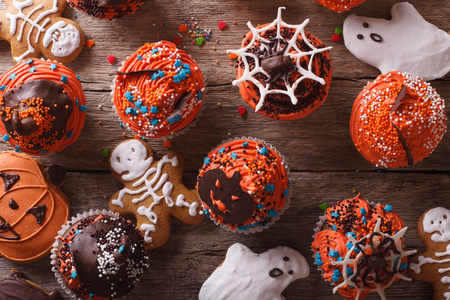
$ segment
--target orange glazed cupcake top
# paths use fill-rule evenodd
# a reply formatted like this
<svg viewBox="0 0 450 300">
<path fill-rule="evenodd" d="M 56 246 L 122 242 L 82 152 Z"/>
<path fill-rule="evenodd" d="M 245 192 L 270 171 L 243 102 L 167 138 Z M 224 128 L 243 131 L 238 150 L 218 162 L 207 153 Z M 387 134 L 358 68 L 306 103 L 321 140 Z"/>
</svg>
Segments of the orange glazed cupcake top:
<svg viewBox="0 0 450 300">
<path fill-rule="evenodd" d="M 95 1 L 91 0 L 68 0 L 70 6 L 81 10 L 94 17 L 102 19 L 110 19 L 108 20 L 118 19 L 135 12 L 143 3 L 144 5 L 144 0 L 99 0 Z"/>
<path fill-rule="evenodd" d="M 354 143 L 360 153 L 370 162 L 378 166 L 391 167 L 399 167 L 411 165 L 430 155 L 442 139 L 447 127 L 446 122 L 445 103 L 431 86 L 421 79 L 402 72 L 390 72 L 379 76 L 372 82 L 368 84 L 358 96 L 354 103 L 350 123 L 350 132 Z"/>
<path fill-rule="evenodd" d="M 314 0 L 317 2 L 330 9 L 340 13 L 350 10 L 351 8 L 360 4 L 366 1 L 367 0 Z"/>
</svg>

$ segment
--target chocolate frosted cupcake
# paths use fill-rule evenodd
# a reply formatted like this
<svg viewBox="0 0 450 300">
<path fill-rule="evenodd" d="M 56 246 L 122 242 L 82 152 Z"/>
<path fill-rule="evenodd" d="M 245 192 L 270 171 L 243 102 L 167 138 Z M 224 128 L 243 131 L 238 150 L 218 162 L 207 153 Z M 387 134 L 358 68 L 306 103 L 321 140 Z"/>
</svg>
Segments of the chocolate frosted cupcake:
<svg viewBox="0 0 450 300">
<path fill-rule="evenodd" d="M 129 293 L 142 275 L 148 269 L 148 258 L 144 240 L 138 229 L 129 221 L 115 215 L 111 212 L 92 211 L 79 215 L 66 224 L 59 233 L 51 255 L 53 268 L 56 277 L 68 294 L 79 299 L 113 299 L 122 297 Z"/>
<path fill-rule="evenodd" d="M 178 134 L 185 131 L 196 119 L 200 111 L 204 99 L 205 85 L 200 68 L 186 52 L 177 48 L 175 44 L 165 41 L 154 43 L 147 43 L 130 56 L 116 74 L 115 85 L 113 89 L 113 102 L 120 118 L 127 127 L 140 136 L 146 138 L 154 138 L 171 137 L 174 133 Z"/>
<path fill-rule="evenodd" d="M 224 143 L 208 154 L 198 176 L 197 188 L 207 216 L 223 227 L 234 232 L 254 233 L 263 229 L 274 223 L 284 211 L 287 206 L 289 190 L 288 169 L 279 153 L 270 145 L 262 141 L 245 138 L 238 138 Z"/>
<path fill-rule="evenodd" d="M 313 257 L 323 278 L 328 281 L 334 286 L 333 293 L 338 292 L 347 299 L 362 299 L 371 292 L 376 292 L 383 298 L 385 289 L 398 280 L 412 280 L 406 277 L 408 263 L 407 256 L 417 251 L 404 251 L 403 236 L 407 229 L 401 219 L 393 210 L 391 205 L 370 204 L 359 195 L 353 199 L 339 201 L 327 209 L 325 214 L 318 223 L 314 236 L 314 240 L 311 247 L 314 253 Z"/>
<path fill-rule="evenodd" d="M 89 15 L 98 18 L 103 19 L 107 19 L 112 20 L 121 18 L 129 14 L 133 14 L 143 3 L 144 5 L 144 0 L 67 0 L 70 6 L 78 9 L 83 11 Z"/>
<path fill-rule="evenodd" d="M 0 132 L 3 136 L 3 140 L 14 146 L 16 151 L 20 151 L 34 155 L 41 155 L 60 150 L 77 140 L 84 125 L 87 110 L 85 97 L 80 83 L 79 76 L 63 65 L 55 62 L 33 59 L 21 62 L 10 69 L 0 77 Z"/>
<path fill-rule="evenodd" d="M 278 16 L 272 23 L 254 27 L 249 23 L 250 32 L 245 35 L 240 50 L 228 50 L 228 52 L 239 56 L 236 66 L 237 79 L 233 81 L 233 85 L 239 85 L 240 92 L 244 100 L 256 111 L 270 118 L 282 120 L 290 120 L 302 118 L 307 116 L 324 102 L 328 94 L 332 72 L 328 51 L 331 47 L 325 48 L 324 44 L 317 38 L 304 30 L 308 20 L 299 25 L 291 25 L 284 22 L 281 18 L 281 11 L 285 7 L 279 7 Z"/>
</svg>

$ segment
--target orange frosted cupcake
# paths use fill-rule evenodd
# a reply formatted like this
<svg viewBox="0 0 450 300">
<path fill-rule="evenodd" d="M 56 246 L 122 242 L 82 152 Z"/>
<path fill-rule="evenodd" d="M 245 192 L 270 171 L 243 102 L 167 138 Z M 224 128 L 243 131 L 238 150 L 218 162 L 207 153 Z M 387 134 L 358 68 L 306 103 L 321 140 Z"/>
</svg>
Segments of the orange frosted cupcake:
<svg viewBox="0 0 450 300">
<path fill-rule="evenodd" d="M 21 62 L 4 73 L 0 78 L 0 114 L 1 118 L 0 131 L 3 136 L 3 140 L 9 142 L 16 150 L 35 155 L 43 155 L 55 151 L 59 151 L 77 140 L 84 125 L 87 110 L 85 97 L 80 83 L 79 76 L 63 65 L 55 62 L 33 59 L 29 59 Z"/>
<path fill-rule="evenodd" d="M 356 6 L 366 1 L 367 0 L 314 0 L 317 2 L 330 9 L 340 13 L 350 10 L 351 8 Z"/>
<path fill-rule="evenodd" d="M 284 211 L 287 206 L 289 190 L 288 169 L 279 153 L 270 145 L 262 141 L 244 138 L 238 138 L 224 143 L 208 154 L 198 176 L 197 188 L 207 216 L 227 229 L 245 233 L 260 231 L 275 222 Z"/>
<path fill-rule="evenodd" d="M 359 152 L 370 162 L 378 166 L 391 167 L 398 167 L 409 166 L 420 161 L 432 153 L 442 139 L 446 129 L 446 120 L 445 103 L 431 86 L 420 78 L 412 76 L 406 73 L 396 72 L 389 72 L 379 76 L 372 82 L 368 84 L 358 96 L 354 103 L 350 123 L 350 131 L 352 139 Z"/>
<path fill-rule="evenodd" d="M 102 19 L 107 19 L 112 20 L 121 18 L 129 14 L 133 14 L 143 3 L 144 5 L 144 0 L 67 0 L 70 6 L 78 9 L 86 13 L 91 16 Z"/>
<path fill-rule="evenodd" d="M 239 56 L 236 66 L 237 79 L 233 81 L 233 85 L 239 85 L 240 92 L 244 100 L 256 111 L 270 118 L 281 120 L 290 120 L 302 118 L 307 116 L 324 102 L 328 94 L 332 74 L 330 60 L 327 50 L 332 47 L 325 48 L 324 44 L 317 38 L 304 30 L 308 20 L 299 25 L 286 24 L 281 18 L 281 10 L 285 7 L 280 7 L 278 11 L 278 18 L 272 23 L 259 26 L 255 28 L 249 24 L 251 31 L 245 35 L 240 50 L 228 50 L 229 53 Z"/>
<path fill-rule="evenodd" d="M 170 137 L 173 133 L 188 127 L 194 120 L 201 108 L 203 102 L 205 90 L 205 83 L 200 68 L 190 56 L 182 50 L 176 48 L 175 44 L 165 41 L 150 44 L 146 43 L 128 58 L 118 72 L 113 93 L 113 101 L 119 116 L 127 127 L 142 137 L 153 138 Z"/>
<path fill-rule="evenodd" d="M 324 279 L 334 286 L 333 293 L 338 292 L 347 299 L 363 299 L 368 293 L 376 291 L 383 297 L 384 290 L 399 279 L 411 280 L 405 276 L 408 264 L 407 256 L 417 251 L 404 251 L 403 236 L 407 229 L 399 216 L 395 213 L 390 205 L 370 204 L 359 195 L 353 199 L 339 201 L 327 209 L 325 215 L 318 224 L 312 245 L 315 262 L 321 272 Z"/>
</svg>

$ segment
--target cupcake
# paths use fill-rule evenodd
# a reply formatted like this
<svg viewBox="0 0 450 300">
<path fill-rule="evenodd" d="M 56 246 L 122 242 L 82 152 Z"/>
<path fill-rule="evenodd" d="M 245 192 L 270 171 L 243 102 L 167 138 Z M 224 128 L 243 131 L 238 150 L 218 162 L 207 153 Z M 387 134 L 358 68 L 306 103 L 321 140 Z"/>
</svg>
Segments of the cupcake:
<svg viewBox="0 0 450 300">
<path fill-rule="evenodd" d="M 3 136 L 3 140 L 12 145 L 16 151 L 20 151 L 34 155 L 42 155 L 56 151 L 60 151 L 65 147 L 76 141 L 84 125 L 87 110 L 85 97 L 80 83 L 79 76 L 63 65 L 55 62 L 35 59 L 30 59 L 21 62 L 10 69 L 0 77 L 0 132 Z"/>
<path fill-rule="evenodd" d="M 279 153 L 270 145 L 262 141 L 254 139 L 236 138 L 221 145 L 208 154 L 198 176 L 197 189 L 207 216 L 223 227 L 234 232 L 253 233 L 269 226 L 275 222 L 284 211 L 288 204 L 289 183 L 288 178 L 288 169 Z"/>
<path fill-rule="evenodd" d="M 341 13 L 347 11 L 348 11 L 352 8 L 366 1 L 367 0 L 315 0 L 315 1 L 332 10 Z"/>
<path fill-rule="evenodd" d="M 200 69 L 193 59 L 184 51 L 176 48 L 175 44 L 165 41 L 161 41 L 156 43 L 146 44 L 140 48 L 128 58 L 118 72 L 113 91 L 113 101 L 118 114 L 127 127 L 143 138 L 152 138 L 171 137 L 173 133 L 185 129 L 193 122 L 200 110 L 203 102 L 205 90 L 205 83 Z"/>
<path fill-rule="evenodd" d="M 129 14 L 133 14 L 143 3 L 144 5 L 144 0 L 67 0 L 70 6 L 74 8 L 78 9 L 86 13 L 91 16 L 101 19 L 107 19 L 112 20 L 121 18 Z"/>
<path fill-rule="evenodd" d="M 245 35 L 240 50 L 228 50 L 229 53 L 239 56 L 236 65 L 237 79 L 233 81 L 233 85 L 237 85 L 244 100 L 256 111 L 270 118 L 280 120 L 288 120 L 299 119 L 307 116 L 324 102 L 328 94 L 332 73 L 328 51 L 331 47 L 325 48 L 323 43 L 313 35 L 303 30 L 308 20 L 299 25 L 291 25 L 284 22 L 281 18 L 281 10 L 285 8 L 281 6 L 278 10 L 278 18 L 271 23 L 259 26 L 255 28 L 249 23 L 250 32 Z"/>
<path fill-rule="evenodd" d="M 72 218 L 59 232 L 53 247 L 51 258 L 52 269 L 59 282 L 68 294 L 74 298 L 83 299 L 113 299 L 120 298 L 130 293 L 133 288 L 148 267 L 148 258 L 143 237 L 135 226 L 129 221 L 115 215 L 111 212 L 106 211 L 92 210 Z"/>
<path fill-rule="evenodd" d="M 391 205 L 370 204 L 359 195 L 353 199 L 341 200 L 327 209 L 323 218 L 319 221 L 313 237 L 312 249 L 314 253 L 315 262 L 324 279 L 334 286 L 333 293 L 337 291 L 347 299 L 362 299 L 371 292 L 375 291 L 383 298 L 385 289 L 400 279 L 411 280 L 405 276 L 408 265 L 406 257 L 417 251 L 404 251 L 403 236 L 407 229 L 401 219 L 393 210 Z"/>
<path fill-rule="evenodd" d="M 350 131 L 352 139 L 356 147 L 366 160 L 377 166 L 381 166 L 393 168 L 413 165 L 432 153 L 442 139 L 446 129 L 446 120 L 445 103 L 431 86 L 421 79 L 402 72 L 391 72 L 380 75 L 363 89 L 354 102 L 350 123 Z"/>
</svg>

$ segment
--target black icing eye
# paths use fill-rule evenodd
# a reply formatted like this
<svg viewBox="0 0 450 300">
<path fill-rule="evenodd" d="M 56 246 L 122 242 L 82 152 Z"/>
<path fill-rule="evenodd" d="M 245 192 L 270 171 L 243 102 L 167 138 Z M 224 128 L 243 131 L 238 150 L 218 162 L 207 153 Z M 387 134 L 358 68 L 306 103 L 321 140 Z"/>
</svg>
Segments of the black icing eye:
<svg viewBox="0 0 450 300">
<path fill-rule="evenodd" d="M 431 224 L 434 224 L 434 221 L 431 221 Z"/>
<path fill-rule="evenodd" d="M 286 256 L 284 257 L 283 258 L 284 261 L 289 261 L 290 259 L 290 258 Z"/>
<path fill-rule="evenodd" d="M 281 269 L 277 268 L 273 268 L 271 271 L 270 269 L 269 276 L 275 278 L 280 276 L 283 275 L 283 271 Z"/>
<path fill-rule="evenodd" d="M 289 270 L 288 273 L 290 275 L 292 275 L 294 272 L 291 270 Z"/>
<path fill-rule="evenodd" d="M 357 38 L 361 40 L 365 38 L 364 37 L 362 34 L 358 34 L 357 37 Z"/>
<path fill-rule="evenodd" d="M 370 36 L 371 39 L 376 42 L 382 42 L 382 37 L 379 35 L 375 33 L 371 33 Z"/>
<path fill-rule="evenodd" d="M 364 28 L 368 28 L 369 26 L 370 25 L 366 22 L 364 22 L 363 25 Z"/>
<path fill-rule="evenodd" d="M 9 202 L 9 206 L 12 210 L 16 210 L 20 207 L 19 206 L 16 201 L 15 201 L 12 197 Z"/>
</svg>

